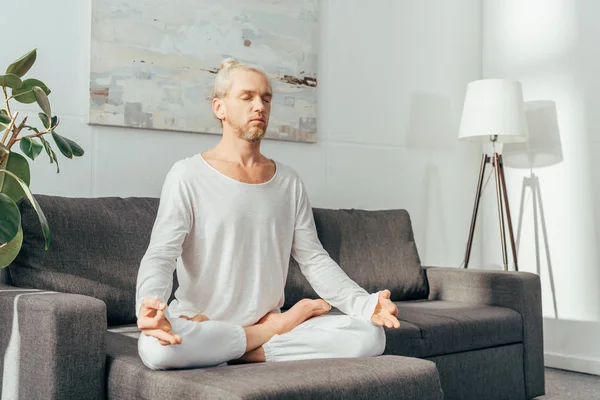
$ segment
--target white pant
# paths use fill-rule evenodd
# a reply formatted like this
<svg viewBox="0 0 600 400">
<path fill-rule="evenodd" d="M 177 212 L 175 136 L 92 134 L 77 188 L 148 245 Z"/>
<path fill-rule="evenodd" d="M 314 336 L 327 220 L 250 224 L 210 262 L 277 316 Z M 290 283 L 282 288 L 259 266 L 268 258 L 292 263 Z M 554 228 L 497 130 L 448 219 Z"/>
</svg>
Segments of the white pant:
<svg viewBox="0 0 600 400">
<path fill-rule="evenodd" d="M 273 336 L 263 347 L 267 362 L 272 362 L 321 358 L 345 358 L 378 356 L 383 353 L 386 342 L 383 328 L 357 318 L 346 315 L 325 315 L 312 318 L 304 322 L 288 333 Z M 169 318 L 174 332 L 182 337 L 182 344 L 162 346 L 156 338 L 140 334 L 138 345 L 139 354 L 144 364 L 150 368 L 158 370 L 181 368 L 208 367 L 217 366 L 239 358 L 245 354 L 246 344 L 246 335 L 242 327 L 227 322 L 217 321 L 194 322 L 179 318 Z"/>
</svg>

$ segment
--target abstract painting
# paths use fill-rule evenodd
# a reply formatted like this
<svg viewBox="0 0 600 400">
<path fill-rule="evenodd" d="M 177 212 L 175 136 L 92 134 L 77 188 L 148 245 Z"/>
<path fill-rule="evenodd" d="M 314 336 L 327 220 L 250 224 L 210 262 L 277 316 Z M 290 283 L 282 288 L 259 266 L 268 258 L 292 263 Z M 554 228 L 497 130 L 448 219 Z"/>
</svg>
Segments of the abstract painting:
<svg viewBox="0 0 600 400">
<path fill-rule="evenodd" d="M 229 57 L 260 66 L 271 80 L 274 94 L 270 122 L 265 138 L 305 142 L 316 142 L 318 33 L 318 0 L 169 0 L 146 0 L 142 2 L 127 0 L 92 0 L 90 95 L 89 122 L 93 124 L 176 131 L 220 134 L 221 128 L 211 109 L 211 95 L 215 74 L 222 60 Z"/>
</svg>

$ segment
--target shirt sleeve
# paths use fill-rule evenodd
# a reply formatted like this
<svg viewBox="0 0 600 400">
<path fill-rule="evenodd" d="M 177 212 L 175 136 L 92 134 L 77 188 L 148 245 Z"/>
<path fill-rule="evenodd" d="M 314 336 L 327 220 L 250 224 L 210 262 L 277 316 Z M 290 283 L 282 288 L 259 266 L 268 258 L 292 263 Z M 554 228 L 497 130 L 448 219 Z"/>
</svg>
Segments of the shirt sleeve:
<svg viewBox="0 0 600 400">
<path fill-rule="evenodd" d="M 154 297 L 166 302 L 170 296 L 173 283 L 173 273 L 176 267 L 177 259 L 181 256 L 183 243 L 191 228 L 192 222 L 192 211 L 189 193 L 183 175 L 182 166 L 176 163 L 167 174 L 162 188 L 159 205 L 148 248 L 141 262 L 137 277 L 136 294 L 136 316 L 139 316 L 142 299 L 146 297 Z"/>
<path fill-rule="evenodd" d="M 346 314 L 362 318 L 370 322 L 378 300 L 378 293 L 370 294 L 347 276 L 341 268 L 329 255 L 322 245 L 317 235 L 312 209 L 303 183 L 299 179 L 298 198 L 298 205 L 292 247 L 292 256 L 298 263 L 303 274 L 319 296 L 330 304 Z"/>
</svg>

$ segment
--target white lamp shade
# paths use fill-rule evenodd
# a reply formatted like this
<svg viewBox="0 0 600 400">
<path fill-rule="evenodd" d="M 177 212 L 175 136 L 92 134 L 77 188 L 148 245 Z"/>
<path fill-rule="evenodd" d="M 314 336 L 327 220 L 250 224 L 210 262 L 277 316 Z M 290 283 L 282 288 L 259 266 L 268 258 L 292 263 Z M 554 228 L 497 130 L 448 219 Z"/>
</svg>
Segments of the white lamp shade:
<svg viewBox="0 0 600 400">
<path fill-rule="evenodd" d="M 506 79 L 486 79 L 470 82 L 467 87 L 460 126 L 459 135 L 460 140 L 482 141 L 490 142 L 490 135 L 497 135 L 497 141 L 503 143 L 523 142 L 527 140 L 528 130 L 523 101 L 522 87 L 519 81 Z"/>
</svg>

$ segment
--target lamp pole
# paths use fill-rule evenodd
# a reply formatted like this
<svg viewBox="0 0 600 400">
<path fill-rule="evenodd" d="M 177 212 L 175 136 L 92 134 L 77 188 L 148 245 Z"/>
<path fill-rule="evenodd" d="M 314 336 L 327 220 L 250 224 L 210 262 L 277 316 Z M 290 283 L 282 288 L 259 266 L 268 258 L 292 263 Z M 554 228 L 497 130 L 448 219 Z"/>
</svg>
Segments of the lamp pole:
<svg viewBox="0 0 600 400">
<path fill-rule="evenodd" d="M 505 222 L 505 217 L 508 227 L 510 244 L 515 268 L 518 272 L 518 266 L 516 249 L 507 192 L 502 156 L 496 150 L 495 146 L 497 139 L 497 135 L 490 135 L 490 139 L 493 145 L 493 156 L 483 154 L 475 198 L 472 217 L 466 249 L 464 261 L 464 268 L 468 268 L 478 211 L 483 188 L 483 180 L 487 163 L 491 162 L 495 172 L 496 190 L 500 231 L 502 253 L 504 270 L 508 271 L 508 261 L 506 245 Z"/>
</svg>

